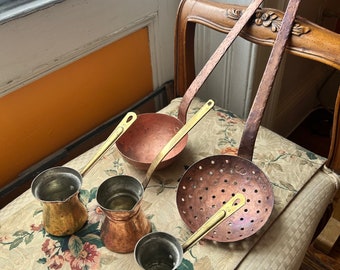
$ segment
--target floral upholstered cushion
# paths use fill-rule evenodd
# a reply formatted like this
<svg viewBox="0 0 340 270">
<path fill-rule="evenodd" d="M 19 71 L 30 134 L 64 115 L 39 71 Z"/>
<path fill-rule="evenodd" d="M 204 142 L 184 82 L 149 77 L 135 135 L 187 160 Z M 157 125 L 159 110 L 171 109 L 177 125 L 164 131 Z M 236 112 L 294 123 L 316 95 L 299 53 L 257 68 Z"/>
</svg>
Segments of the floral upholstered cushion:
<svg viewBox="0 0 340 270">
<path fill-rule="evenodd" d="M 301 243 L 301 239 L 296 234 L 303 235 L 307 229 L 313 233 L 315 223 L 300 233 L 301 225 L 291 231 L 289 226 L 296 224 L 288 219 L 293 216 L 296 221 L 303 215 L 302 224 L 306 225 L 304 211 L 308 215 L 313 212 L 315 200 L 324 208 L 337 186 L 337 177 L 332 173 L 324 173 L 325 159 L 264 128 L 260 128 L 254 151 L 253 162 L 262 169 L 269 179 L 274 191 L 274 209 L 267 224 L 256 234 L 241 241 L 230 243 L 218 243 L 205 240 L 196 245 L 185 254 L 182 264 L 178 269 L 235 269 L 236 267 L 253 269 L 256 263 L 262 265 L 257 269 L 290 269 L 289 263 L 298 264 L 303 256 L 304 251 L 291 249 L 296 242 Z M 41 205 L 33 196 L 29 190 L 2 210 L 0 214 L 0 269 L 15 269 L 21 266 L 26 269 L 139 269 L 132 254 L 120 254 L 109 251 L 100 240 L 100 229 L 104 216 L 99 210 L 95 197 L 99 185 L 109 177 L 124 174 L 133 176 L 143 181 L 146 172 L 137 170 L 131 165 L 125 162 L 114 145 L 84 178 L 81 192 L 81 196 L 89 211 L 89 220 L 85 227 L 73 235 L 65 237 L 54 237 L 47 234 L 41 223 Z M 236 154 L 245 122 L 230 112 L 216 106 L 190 131 L 187 147 L 170 167 L 155 172 L 149 185 L 144 193 L 142 206 L 154 230 L 167 232 L 177 237 L 180 242 L 184 242 L 191 233 L 179 215 L 176 204 L 176 190 L 179 179 L 189 166 L 203 158 L 218 154 Z M 80 170 L 95 153 L 97 146 L 65 165 Z M 159 112 L 176 116 L 181 98 L 177 98 Z M 189 118 L 205 103 L 195 98 L 190 107 Z M 278 235 L 289 244 L 282 246 L 276 241 Z M 321 199 L 311 192 L 318 185 Z M 304 203 L 304 209 L 296 214 L 296 210 Z M 296 200 L 299 194 L 305 194 L 303 199 Z M 323 213 L 317 213 L 316 220 Z M 290 241 L 295 237 L 297 241 Z M 282 253 L 281 248 L 287 252 Z M 271 247 L 271 243 L 276 245 Z"/>
</svg>

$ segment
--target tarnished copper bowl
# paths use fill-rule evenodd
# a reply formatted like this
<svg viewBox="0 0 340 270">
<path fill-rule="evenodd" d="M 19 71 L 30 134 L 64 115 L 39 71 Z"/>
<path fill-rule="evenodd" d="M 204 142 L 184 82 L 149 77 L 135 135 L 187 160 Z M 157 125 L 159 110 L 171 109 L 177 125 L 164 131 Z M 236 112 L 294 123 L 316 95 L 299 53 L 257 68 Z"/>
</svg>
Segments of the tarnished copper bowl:
<svg viewBox="0 0 340 270">
<path fill-rule="evenodd" d="M 157 113 L 146 113 L 138 115 L 137 119 L 127 131 L 117 140 L 116 145 L 123 158 L 135 167 L 142 170 L 147 170 L 157 155 L 178 131 L 184 124 L 176 118 L 165 114 Z M 182 152 L 186 145 L 188 140 L 188 135 L 186 135 L 167 155 L 157 167 L 157 169 L 165 168 L 166 166 L 170 165 L 178 154 Z"/>
</svg>

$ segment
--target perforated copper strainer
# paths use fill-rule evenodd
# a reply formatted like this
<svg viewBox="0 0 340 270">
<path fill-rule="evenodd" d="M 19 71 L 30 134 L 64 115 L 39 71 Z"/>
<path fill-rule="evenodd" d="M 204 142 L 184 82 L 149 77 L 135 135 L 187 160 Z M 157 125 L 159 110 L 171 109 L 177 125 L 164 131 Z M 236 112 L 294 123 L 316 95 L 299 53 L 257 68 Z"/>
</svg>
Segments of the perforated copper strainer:
<svg viewBox="0 0 340 270">
<path fill-rule="evenodd" d="M 177 192 L 177 205 L 180 215 L 191 231 L 195 231 L 224 204 L 237 193 L 243 194 L 246 198 L 246 205 L 239 211 L 224 221 L 204 238 L 221 242 L 231 242 L 247 238 L 260 230 L 267 221 L 272 211 L 274 203 L 274 197 L 271 185 L 265 174 L 252 162 L 253 152 L 256 138 L 265 107 L 285 48 L 300 0 L 290 0 L 265 70 L 243 132 L 238 152 L 238 156 L 222 155 L 210 156 L 195 163 L 184 173 L 179 184 Z"/>
<path fill-rule="evenodd" d="M 191 166 L 182 177 L 177 193 L 177 204 L 181 217 L 192 231 L 195 231 L 224 204 L 238 192 L 246 196 L 246 205 L 239 211 L 230 217 L 206 236 L 205 239 L 215 240 L 221 242 L 230 242 L 240 240 L 250 236 L 261 228 L 269 218 L 273 207 L 274 198 L 270 182 L 262 171 L 250 161 L 236 156 L 220 155 L 205 158 L 192 166 Z"/>
</svg>

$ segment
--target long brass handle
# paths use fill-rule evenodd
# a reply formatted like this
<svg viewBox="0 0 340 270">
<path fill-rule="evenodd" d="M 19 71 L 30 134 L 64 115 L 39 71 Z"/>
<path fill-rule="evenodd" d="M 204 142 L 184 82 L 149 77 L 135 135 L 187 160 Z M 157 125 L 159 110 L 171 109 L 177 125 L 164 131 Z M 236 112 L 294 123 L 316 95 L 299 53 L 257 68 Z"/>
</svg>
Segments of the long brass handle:
<svg viewBox="0 0 340 270">
<path fill-rule="evenodd" d="M 212 216 L 193 234 L 182 244 L 183 251 L 184 253 L 194 245 L 212 230 L 228 217 L 245 205 L 246 199 L 244 195 L 240 193 L 238 193 L 234 196 L 225 204 Z"/>
<path fill-rule="evenodd" d="M 128 112 L 125 116 L 109 136 L 105 141 L 93 158 L 87 163 L 81 171 L 80 173 L 83 177 L 88 171 L 98 160 L 109 148 L 111 145 L 115 143 L 118 139 L 132 124 L 137 118 L 137 117 L 136 113 L 132 112 Z"/>
<path fill-rule="evenodd" d="M 146 177 L 142 184 L 143 184 L 144 189 L 146 188 L 151 178 L 151 176 L 159 164 L 164 158 L 177 144 L 202 118 L 214 107 L 214 101 L 210 99 L 206 102 L 194 116 L 179 130 L 163 148 L 156 157 L 151 164 L 146 174 Z"/>
</svg>

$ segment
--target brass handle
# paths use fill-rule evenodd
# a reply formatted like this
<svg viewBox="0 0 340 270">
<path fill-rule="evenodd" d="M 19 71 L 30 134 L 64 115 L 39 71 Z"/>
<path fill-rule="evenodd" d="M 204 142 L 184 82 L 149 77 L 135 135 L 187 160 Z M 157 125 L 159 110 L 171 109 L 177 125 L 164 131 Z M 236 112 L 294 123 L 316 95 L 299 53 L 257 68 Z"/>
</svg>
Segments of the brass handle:
<svg viewBox="0 0 340 270">
<path fill-rule="evenodd" d="M 146 177 L 142 184 L 143 184 L 144 189 L 146 188 L 151 178 L 151 176 L 159 164 L 164 158 L 177 144 L 202 118 L 214 107 L 214 101 L 210 99 L 206 102 L 194 116 L 179 130 L 163 148 L 156 157 L 151 164 L 146 174 Z"/>
<path fill-rule="evenodd" d="M 128 112 L 126 115 L 117 126 L 114 130 L 109 136 L 106 140 L 92 159 L 85 166 L 80 173 L 83 177 L 86 173 L 108 149 L 111 145 L 115 143 L 118 139 L 132 124 L 137 118 L 137 117 L 136 113 L 132 112 Z"/>
<path fill-rule="evenodd" d="M 228 217 L 245 205 L 246 199 L 244 195 L 240 193 L 238 193 L 234 196 L 225 204 L 212 216 L 193 234 L 182 244 L 183 251 L 184 253 L 194 245 L 212 230 Z"/>
</svg>

